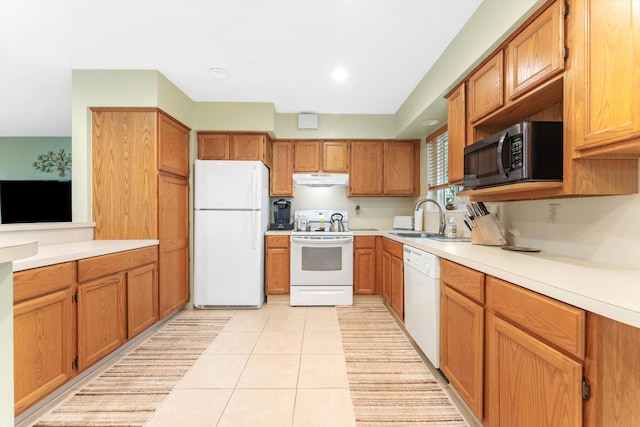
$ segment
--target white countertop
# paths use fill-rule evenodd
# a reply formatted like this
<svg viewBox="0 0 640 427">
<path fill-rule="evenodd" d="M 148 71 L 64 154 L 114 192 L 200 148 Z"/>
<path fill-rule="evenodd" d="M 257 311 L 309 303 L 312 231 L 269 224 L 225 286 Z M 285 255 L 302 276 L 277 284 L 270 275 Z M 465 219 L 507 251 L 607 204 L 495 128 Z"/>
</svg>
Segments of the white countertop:
<svg viewBox="0 0 640 427">
<path fill-rule="evenodd" d="M 422 238 L 403 238 L 384 232 L 383 236 L 439 256 L 558 300 L 609 318 L 640 328 L 640 268 L 629 268 L 558 255 L 543 251 L 536 253 L 514 252 L 504 250 L 496 246 L 473 245 L 467 242 L 440 242 Z"/>
<path fill-rule="evenodd" d="M 17 260 L 35 255 L 38 251 L 37 241 L 33 240 L 19 239 L 0 239 L 0 263 L 14 262 Z"/>
<path fill-rule="evenodd" d="M 89 240 L 79 242 L 39 246 L 37 255 L 27 257 L 13 262 L 13 272 L 70 261 L 140 248 L 157 245 L 159 240 Z"/>
</svg>

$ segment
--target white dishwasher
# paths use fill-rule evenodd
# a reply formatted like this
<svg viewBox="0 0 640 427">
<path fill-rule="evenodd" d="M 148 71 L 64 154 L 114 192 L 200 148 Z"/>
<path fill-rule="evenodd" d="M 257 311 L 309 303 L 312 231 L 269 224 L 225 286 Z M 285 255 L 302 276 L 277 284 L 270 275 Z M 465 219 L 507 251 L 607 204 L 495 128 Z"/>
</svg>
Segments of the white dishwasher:
<svg viewBox="0 0 640 427">
<path fill-rule="evenodd" d="M 439 369 L 439 317 L 440 291 L 439 276 L 440 270 L 439 260 L 437 256 L 404 244 L 403 250 L 404 254 L 404 292 L 405 328 L 423 352 L 435 367 Z"/>
</svg>

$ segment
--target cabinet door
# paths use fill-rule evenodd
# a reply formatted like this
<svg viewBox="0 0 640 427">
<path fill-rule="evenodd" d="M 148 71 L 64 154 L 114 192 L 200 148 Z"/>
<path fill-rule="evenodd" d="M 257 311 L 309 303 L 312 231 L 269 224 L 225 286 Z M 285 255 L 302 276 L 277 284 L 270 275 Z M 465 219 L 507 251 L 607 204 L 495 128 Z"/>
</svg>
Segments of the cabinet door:
<svg viewBox="0 0 640 427">
<path fill-rule="evenodd" d="M 490 425 L 507 427 L 516 426 L 529 427 L 582 426 L 582 398 L 581 393 L 582 365 L 539 341 L 512 325 L 488 312 L 487 317 L 487 355 L 488 361 L 487 390 L 487 407 Z"/>
<path fill-rule="evenodd" d="M 290 251 L 288 247 L 268 247 L 266 250 L 266 291 L 267 295 L 289 294 L 290 290 Z"/>
<path fill-rule="evenodd" d="M 341 173 L 348 173 L 348 153 L 349 143 L 345 141 L 324 141 L 322 145 L 322 172 Z"/>
<path fill-rule="evenodd" d="M 391 258 L 391 307 L 398 317 L 403 320 L 404 318 L 404 284 L 403 263 L 403 259 L 393 256 Z"/>
<path fill-rule="evenodd" d="M 388 252 L 384 251 L 382 254 L 382 290 L 383 296 L 387 304 L 391 305 L 392 297 L 391 293 L 392 279 L 392 255 Z"/>
<path fill-rule="evenodd" d="M 93 219 L 96 223 L 94 234 L 94 239 L 157 239 L 158 222 L 157 201 L 158 193 L 155 178 L 157 173 L 156 130 L 157 112 L 125 111 L 108 110 L 93 110 L 92 139 Z"/>
<path fill-rule="evenodd" d="M 393 195 L 404 196 L 413 195 L 417 196 L 419 193 L 419 146 L 417 142 L 411 141 L 396 142 L 384 141 L 384 189 L 383 191 L 385 195 Z"/>
<path fill-rule="evenodd" d="M 482 306 L 463 296 L 444 284 L 441 288 L 440 315 L 440 363 L 441 369 L 453 386 L 471 409 L 478 419 L 482 419 L 483 401 L 483 396 L 484 310 Z"/>
<path fill-rule="evenodd" d="M 164 114 L 159 113 L 158 126 L 158 132 L 159 148 L 158 153 L 159 157 L 158 164 L 160 170 L 177 175 L 185 177 L 189 177 L 189 129 Z"/>
<path fill-rule="evenodd" d="M 78 288 L 78 369 L 82 371 L 119 347 L 126 341 L 126 308 L 125 277 L 123 273 L 109 276 L 80 284 Z"/>
<path fill-rule="evenodd" d="M 320 149 L 321 141 L 295 141 L 294 146 L 294 159 L 293 166 L 294 172 L 306 173 L 313 172 L 320 172 Z"/>
<path fill-rule="evenodd" d="M 507 88 L 507 95 L 511 101 L 529 90 L 561 72 L 564 68 L 564 24 L 562 12 L 564 8 L 564 1 L 558 1 L 548 8 L 516 36 L 508 45 L 506 50 Z"/>
<path fill-rule="evenodd" d="M 230 160 L 230 135 L 226 134 L 198 134 L 198 159 L 205 160 Z"/>
<path fill-rule="evenodd" d="M 274 141 L 272 144 L 272 167 L 270 173 L 270 196 L 276 196 L 293 197 L 292 172 L 293 158 L 293 144 L 289 141 Z"/>
<path fill-rule="evenodd" d="M 474 122 L 503 106 L 503 52 L 502 50 L 497 53 L 484 65 L 471 76 L 468 81 L 468 112 L 470 121 Z"/>
<path fill-rule="evenodd" d="M 640 3 L 636 0 L 605 1 L 595 0 L 579 0 L 572 6 L 571 13 L 575 13 L 576 27 L 572 33 L 575 38 L 575 51 L 570 52 L 575 65 L 570 74 L 570 81 L 575 83 L 575 99 L 570 100 L 575 110 L 571 118 L 575 123 L 575 142 L 578 150 L 601 148 L 595 154 L 613 153 L 640 155 L 640 103 L 638 99 L 638 89 L 640 85 Z"/>
<path fill-rule="evenodd" d="M 350 175 L 349 196 L 379 196 L 383 194 L 383 162 L 384 146 L 383 141 L 351 141 L 350 164 Z"/>
<path fill-rule="evenodd" d="M 255 160 L 267 163 L 264 155 L 265 149 L 265 145 L 264 135 L 244 134 L 231 135 L 230 150 L 230 160 Z"/>
<path fill-rule="evenodd" d="M 150 264 L 127 272 L 127 319 L 128 339 L 132 338 L 152 325 L 158 320 L 158 293 L 157 270 L 156 264 Z"/>
<path fill-rule="evenodd" d="M 375 273 L 376 267 L 376 253 L 375 248 L 356 248 L 354 251 L 354 293 L 364 295 L 372 295 L 376 293 L 376 277 Z"/>
<path fill-rule="evenodd" d="M 74 372 L 72 368 L 75 356 L 74 341 L 72 298 L 73 292 L 71 287 L 66 290 L 59 291 L 14 305 L 13 316 L 14 340 L 13 344 L 14 358 L 14 405 L 15 415 L 18 415 L 60 386 L 73 376 Z"/>
<path fill-rule="evenodd" d="M 160 220 L 159 239 L 159 317 L 163 318 L 186 303 L 189 297 L 189 186 L 187 180 L 161 175 L 159 179 L 160 196 L 159 201 Z"/>
<path fill-rule="evenodd" d="M 464 150 L 466 143 L 466 111 L 465 84 L 463 83 L 453 92 L 448 96 L 448 180 L 449 184 L 462 184 L 464 177 Z"/>
</svg>

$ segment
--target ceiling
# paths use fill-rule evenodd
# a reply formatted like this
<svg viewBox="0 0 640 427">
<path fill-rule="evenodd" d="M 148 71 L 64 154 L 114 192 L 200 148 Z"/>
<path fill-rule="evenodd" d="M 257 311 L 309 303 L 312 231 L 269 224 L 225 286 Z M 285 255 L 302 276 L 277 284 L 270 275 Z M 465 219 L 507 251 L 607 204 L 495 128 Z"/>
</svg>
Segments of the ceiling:
<svg viewBox="0 0 640 427">
<path fill-rule="evenodd" d="M 277 113 L 395 114 L 429 69 L 483 0 L 0 0 L 0 136 L 71 136 L 71 69 L 131 69 L 158 70 L 195 102 L 272 102 Z M 331 76 L 333 69 L 343 66 L 349 73 L 347 81 L 335 82 Z M 229 71 L 227 78 L 216 78 L 208 69 L 219 66 Z"/>
</svg>

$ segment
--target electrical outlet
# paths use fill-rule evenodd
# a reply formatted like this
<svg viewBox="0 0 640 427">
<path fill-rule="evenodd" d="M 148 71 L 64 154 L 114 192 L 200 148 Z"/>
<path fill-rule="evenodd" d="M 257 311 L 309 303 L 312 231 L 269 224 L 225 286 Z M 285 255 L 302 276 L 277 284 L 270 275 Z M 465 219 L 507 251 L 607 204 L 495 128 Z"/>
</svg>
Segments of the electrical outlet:
<svg viewBox="0 0 640 427">
<path fill-rule="evenodd" d="M 554 203 L 548 204 L 547 221 L 549 223 L 558 223 L 560 220 L 560 204 Z"/>
</svg>

